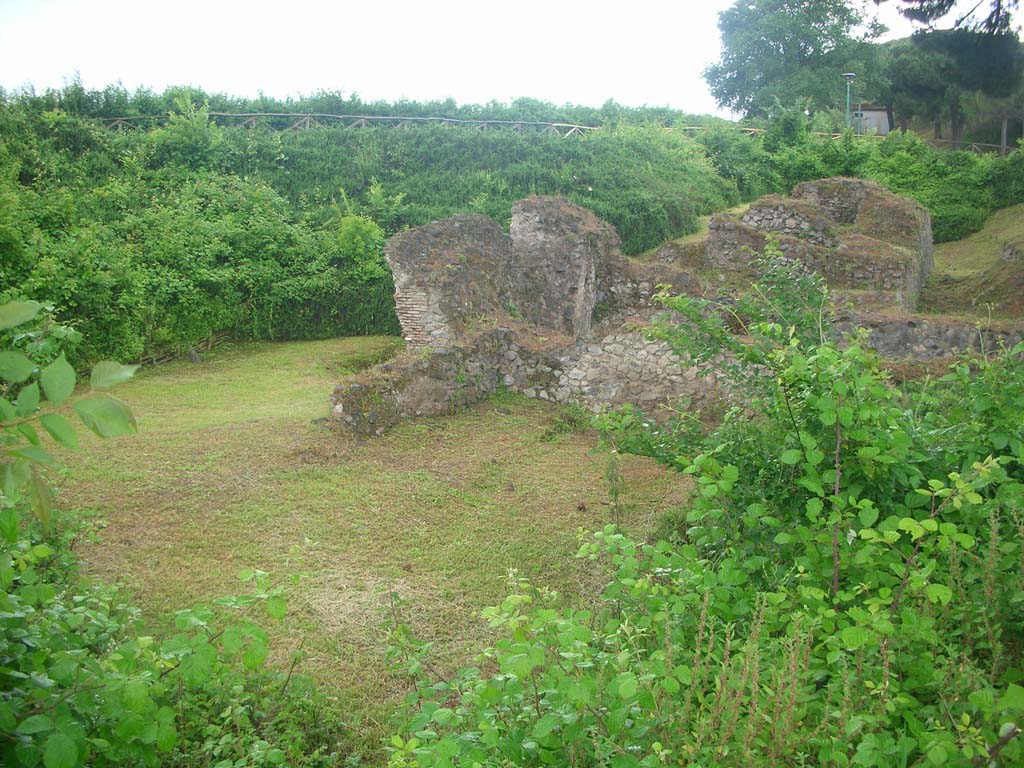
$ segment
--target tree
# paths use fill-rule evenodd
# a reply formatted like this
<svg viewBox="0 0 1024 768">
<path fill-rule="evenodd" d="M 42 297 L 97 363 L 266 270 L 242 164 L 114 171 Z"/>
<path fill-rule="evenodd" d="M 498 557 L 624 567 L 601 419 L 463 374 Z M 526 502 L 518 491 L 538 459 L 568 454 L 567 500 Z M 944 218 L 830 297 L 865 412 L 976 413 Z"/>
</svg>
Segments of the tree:
<svg viewBox="0 0 1024 768">
<path fill-rule="evenodd" d="M 966 27 L 980 29 L 990 33 L 1003 32 L 1009 30 L 1013 12 L 1018 6 L 1020 0 L 978 0 L 964 12 L 958 14 L 954 20 L 954 28 Z M 895 0 L 901 5 L 901 13 L 907 18 L 930 26 L 957 10 L 958 0 Z M 978 9 L 988 9 L 984 16 L 977 16 Z M 891 0 L 873 0 L 879 5 Z"/>
<path fill-rule="evenodd" d="M 1018 87 L 1024 74 L 1024 49 L 1015 33 L 989 33 L 963 28 L 917 33 L 908 40 L 897 41 L 890 46 L 888 68 L 889 87 L 887 99 L 904 121 L 908 115 L 926 117 L 939 126 L 942 118 L 948 118 L 951 128 L 951 139 L 958 143 L 966 125 L 964 102 L 969 95 L 978 93 L 997 98 L 1007 97 Z"/>
<path fill-rule="evenodd" d="M 740 0 L 721 13 L 718 22 L 722 43 L 722 58 L 703 72 L 718 105 L 752 116 L 764 116 L 777 99 L 786 105 L 808 98 L 812 109 L 839 107 L 845 89 L 841 75 L 848 71 L 857 72 L 861 98 L 874 98 L 880 84 L 881 72 L 879 49 L 869 42 L 884 30 L 877 23 L 867 20 L 862 12 L 842 0 Z"/>
</svg>

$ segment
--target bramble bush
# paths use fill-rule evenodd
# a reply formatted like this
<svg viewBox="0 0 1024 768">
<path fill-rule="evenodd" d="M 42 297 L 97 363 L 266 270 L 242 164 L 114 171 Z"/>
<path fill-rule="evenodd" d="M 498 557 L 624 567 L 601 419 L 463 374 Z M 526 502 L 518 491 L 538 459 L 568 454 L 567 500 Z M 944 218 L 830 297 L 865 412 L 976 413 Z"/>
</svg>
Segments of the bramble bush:
<svg viewBox="0 0 1024 768">
<path fill-rule="evenodd" d="M 717 372 L 740 402 L 705 436 L 684 424 L 669 432 L 633 413 L 603 421 L 606 438 L 619 450 L 635 445 L 693 478 L 691 500 L 676 514 L 673 535 L 654 543 L 638 542 L 611 525 L 583 544 L 578 555 L 604 564 L 609 578 L 600 600 L 592 609 L 565 609 L 554 594 L 520 581 L 502 604 L 484 612 L 500 637 L 475 666 L 441 682 L 411 674 L 416 684 L 391 745 L 391 766 L 606 765 L 620 767 L 670 765 L 1011 766 L 1024 760 L 1020 725 L 1024 716 L 1024 423 L 1024 345 L 962 360 L 940 379 L 898 388 L 859 335 L 840 346 L 830 340 L 824 288 L 819 280 L 770 252 L 762 264 L 764 276 L 748 295 L 729 305 L 665 295 L 660 300 L 675 314 L 650 330 L 692 363 Z"/>
<path fill-rule="evenodd" d="M 78 577 L 71 547 L 78 528 L 57 514 L 50 477 L 60 471 L 52 446 L 75 450 L 79 442 L 70 415 L 99 437 L 108 438 L 135 432 L 135 421 L 127 405 L 106 391 L 134 375 L 135 367 L 104 361 L 93 366 L 86 391 L 82 391 L 64 350 L 77 341 L 75 333 L 54 323 L 36 302 L 0 303 L 0 544 L 0 763 L 6 766 L 212 766 L 230 768 L 284 765 L 315 766 L 336 764 L 341 722 L 306 680 L 266 668 L 270 640 L 256 618 L 261 613 L 280 621 L 287 611 L 283 590 L 264 573 L 251 570 L 241 574 L 249 593 L 175 613 L 175 632 L 162 639 L 140 633 L 138 614 L 112 587 L 87 584 Z"/>
</svg>

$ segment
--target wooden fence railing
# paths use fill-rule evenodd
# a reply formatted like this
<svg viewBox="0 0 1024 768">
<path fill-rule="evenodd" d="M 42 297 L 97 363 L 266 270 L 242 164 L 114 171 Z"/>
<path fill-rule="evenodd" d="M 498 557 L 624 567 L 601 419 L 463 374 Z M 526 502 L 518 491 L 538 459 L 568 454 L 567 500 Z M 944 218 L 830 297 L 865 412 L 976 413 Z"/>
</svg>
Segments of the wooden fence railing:
<svg viewBox="0 0 1024 768">
<path fill-rule="evenodd" d="M 483 119 L 479 120 L 439 117 L 362 115 L 340 115 L 324 113 L 251 112 L 243 113 L 209 112 L 209 117 L 218 124 L 251 127 L 262 124 L 276 129 L 296 131 L 335 124 L 347 128 L 359 128 L 378 125 L 403 129 L 415 125 L 437 125 L 444 128 L 455 127 L 467 127 L 479 130 L 506 129 L 517 131 L 536 130 L 553 132 L 565 138 L 598 130 L 601 127 L 558 122 Z M 1014 148 L 1003 145 L 978 142 L 955 142 L 941 139 L 926 139 L 928 143 L 939 148 L 953 148 L 981 153 L 994 152 L 1005 154 Z M 169 116 L 156 116 L 113 117 L 101 119 L 111 128 L 122 129 L 146 125 L 162 125 L 168 122 Z M 762 135 L 766 129 L 744 126 L 732 126 L 735 130 L 751 136 Z M 708 130 L 709 126 L 666 126 L 666 130 L 677 130 L 686 132 Z M 816 136 L 838 139 L 842 137 L 842 133 L 811 132 Z M 885 138 L 876 134 L 863 134 L 858 138 L 871 139 Z"/>
<path fill-rule="evenodd" d="M 475 120 L 440 117 L 360 115 L 341 115 L 322 113 L 300 113 L 258 112 L 242 113 L 208 112 L 210 117 L 215 123 L 251 127 L 261 123 L 284 130 L 305 130 L 326 125 L 338 125 L 348 128 L 359 128 L 374 125 L 403 128 L 419 124 L 433 124 L 444 128 L 453 127 L 467 127 L 483 130 L 501 128 L 522 131 L 533 129 L 556 133 L 564 138 L 596 130 L 597 127 L 569 123 L 517 120 Z M 165 116 L 106 117 L 102 120 L 110 127 L 121 129 L 143 125 L 162 125 L 170 119 Z"/>
</svg>

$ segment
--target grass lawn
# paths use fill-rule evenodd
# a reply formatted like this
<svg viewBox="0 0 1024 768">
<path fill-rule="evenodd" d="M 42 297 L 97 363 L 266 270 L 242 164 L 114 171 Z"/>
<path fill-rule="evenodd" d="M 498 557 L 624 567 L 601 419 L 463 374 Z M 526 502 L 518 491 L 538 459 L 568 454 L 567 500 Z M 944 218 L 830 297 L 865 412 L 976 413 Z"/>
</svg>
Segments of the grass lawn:
<svg viewBox="0 0 1024 768">
<path fill-rule="evenodd" d="M 336 696 L 352 727 L 353 746 L 372 754 L 386 730 L 386 718 L 404 691 L 385 669 L 383 610 L 392 589 L 407 602 L 402 615 L 421 639 L 436 641 L 435 666 L 444 671 L 470 661 L 491 639 L 479 611 L 504 597 L 510 568 L 577 601 L 589 599 L 599 584 L 591 563 L 573 560 L 580 533 L 610 522 L 604 473 L 607 460 L 591 431 L 550 435 L 560 412 L 552 405 L 504 394 L 455 416 L 407 422 L 381 438 L 359 439 L 315 423 L 328 413 L 328 396 L 346 366 L 374 356 L 395 342 L 387 338 L 354 338 L 303 343 L 237 345 L 211 353 L 202 363 L 177 362 L 145 370 L 116 393 L 134 408 L 140 433 L 111 441 L 84 440 L 83 450 L 68 458 L 73 474 L 60 495 L 63 508 L 96 516 L 97 535 L 79 547 L 86 574 L 128 587 L 156 629 L 168 626 L 168 612 L 243 590 L 236 577 L 243 568 L 261 568 L 289 587 L 289 614 L 282 623 L 266 622 L 280 663 L 301 643 L 307 655 L 302 668 Z M 684 480 L 641 458 L 623 456 L 627 529 L 641 535 L 684 496 Z"/>
<path fill-rule="evenodd" d="M 961 240 L 935 246 L 934 270 L 922 293 L 919 304 L 923 311 L 935 313 L 1011 319 L 1024 317 L 1024 265 L 1019 256 L 1014 260 L 1004 259 L 1004 251 L 1010 247 L 1024 253 L 1024 204 L 999 210 L 989 218 L 982 230 Z"/>
</svg>

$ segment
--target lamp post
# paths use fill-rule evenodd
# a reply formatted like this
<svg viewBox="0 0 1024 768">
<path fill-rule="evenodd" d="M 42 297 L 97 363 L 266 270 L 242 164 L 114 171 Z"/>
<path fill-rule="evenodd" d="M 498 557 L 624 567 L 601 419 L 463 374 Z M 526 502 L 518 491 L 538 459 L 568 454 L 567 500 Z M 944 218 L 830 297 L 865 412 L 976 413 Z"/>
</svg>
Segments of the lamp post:
<svg viewBox="0 0 1024 768">
<path fill-rule="evenodd" d="M 842 77 L 846 80 L 846 103 L 845 118 L 846 128 L 848 129 L 852 126 L 851 111 L 851 85 L 856 75 L 852 72 L 842 73 Z"/>
</svg>

